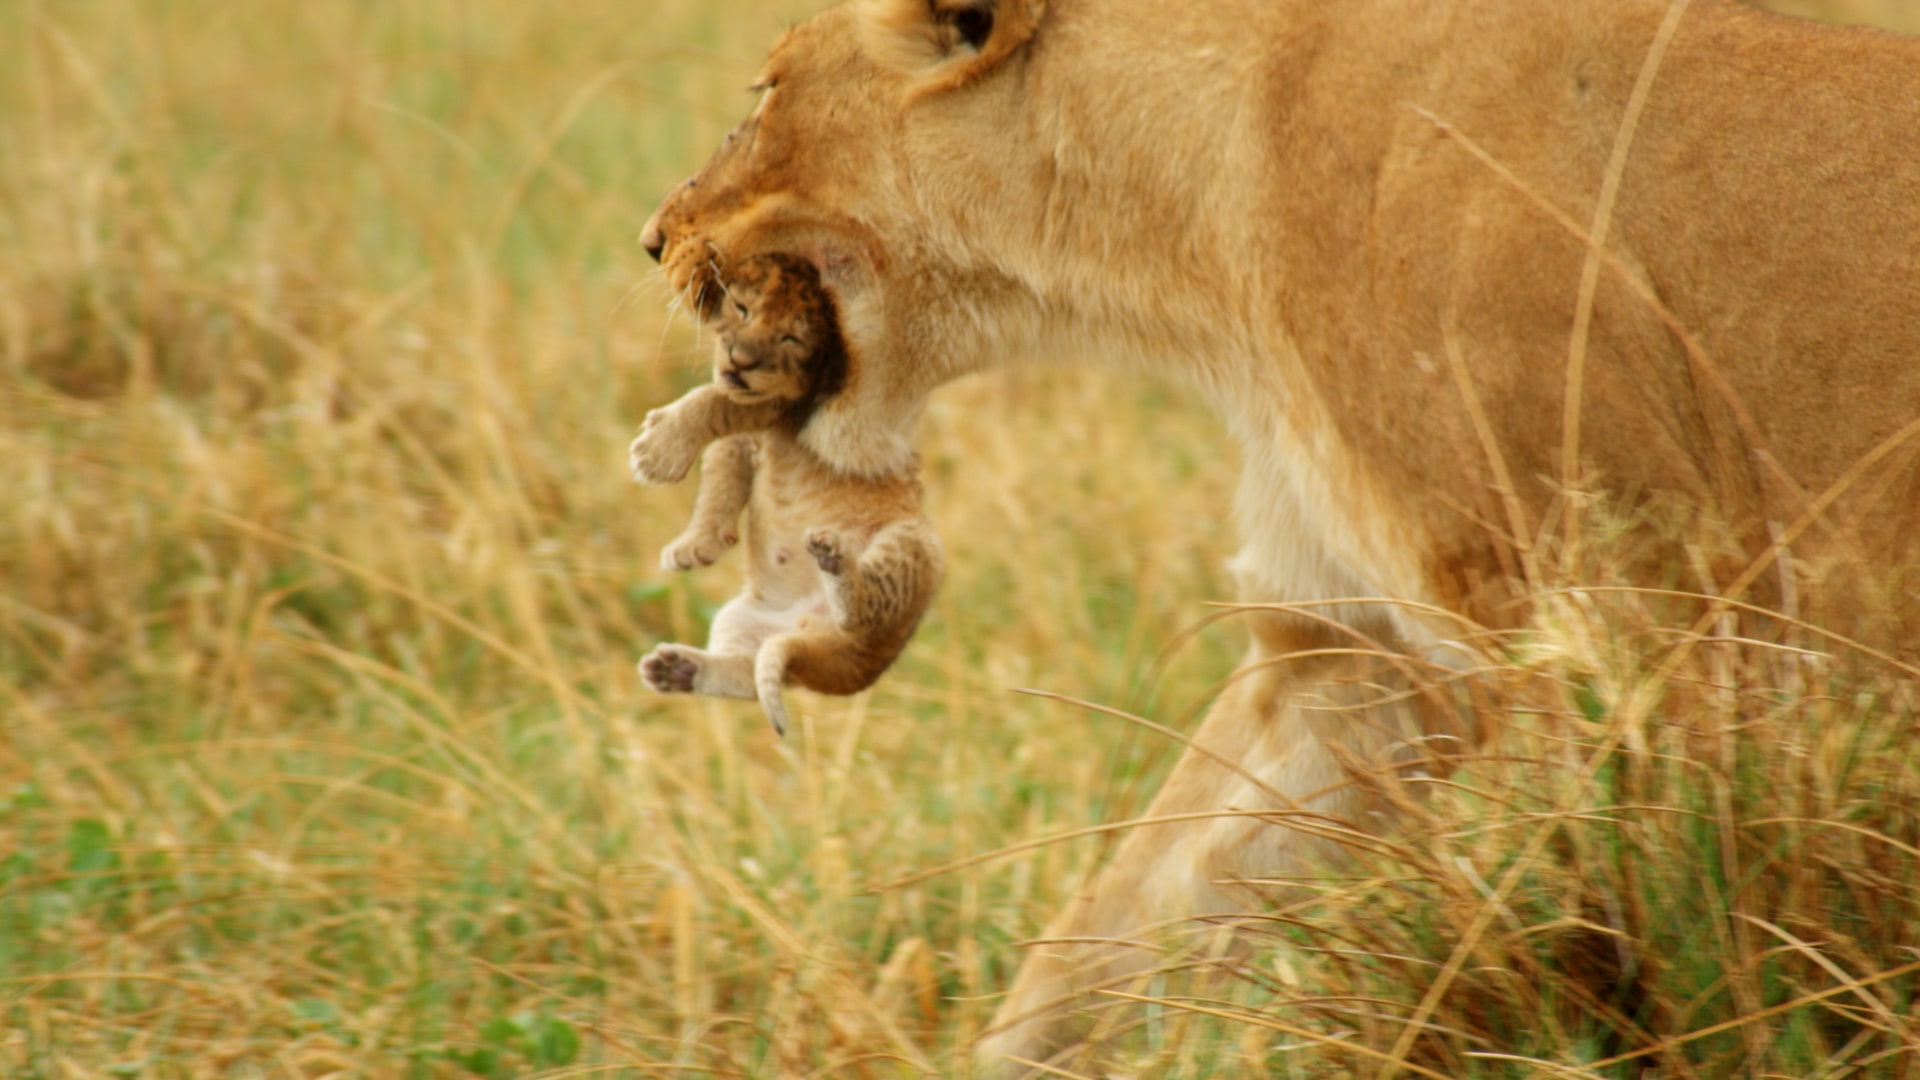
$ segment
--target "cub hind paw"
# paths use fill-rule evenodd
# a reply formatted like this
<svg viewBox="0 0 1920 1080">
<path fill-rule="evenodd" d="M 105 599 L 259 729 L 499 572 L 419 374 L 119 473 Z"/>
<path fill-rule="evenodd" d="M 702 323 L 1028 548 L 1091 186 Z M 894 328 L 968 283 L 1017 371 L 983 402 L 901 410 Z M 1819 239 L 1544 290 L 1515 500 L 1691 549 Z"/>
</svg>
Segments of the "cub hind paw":
<svg viewBox="0 0 1920 1080">
<path fill-rule="evenodd" d="M 844 542 L 840 536 L 832 530 L 823 528 L 808 529 L 806 536 L 807 551 L 816 561 L 821 571 L 836 576 L 842 573 L 847 555 Z"/>
<path fill-rule="evenodd" d="M 659 693 L 690 693 L 694 691 L 694 683 L 701 669 L 700 660 L 694 652 L 684 646 L 664 644 L 657 647 L 639 662 L 638 669 L 643 680 L 648 687 Z"/>
</svg>

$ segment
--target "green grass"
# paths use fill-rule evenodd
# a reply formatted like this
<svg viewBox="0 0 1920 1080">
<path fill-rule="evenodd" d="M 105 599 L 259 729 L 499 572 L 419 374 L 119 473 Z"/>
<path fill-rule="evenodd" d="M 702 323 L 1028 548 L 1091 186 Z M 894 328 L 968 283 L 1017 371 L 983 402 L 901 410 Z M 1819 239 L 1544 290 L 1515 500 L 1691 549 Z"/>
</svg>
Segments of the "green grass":
<svg viewBox="0 0 1920 1080">
<path fill-rule="evenodd" d="M 1168 648 L 1225 596 L 1233 459 L 1213 418 L 1169 388 L 1090 371 L 1004 374 L 943 390 L 921 430 L 931 509 L 949 546 L 951 576 L 913 648 L 879 689 L 853 700 L 798 697 L 803 720 L 782 743 L 749 706 L 649 696 L 631 666 L 656 641 L 696 639 L 738 579 L 729 565 L 670 581 L 653 568 L 692 494 L 629 485 L 623 450 L 640 415 L 699 379 L 696 335 L 676 320 L 634 237 L 651 206 L 736 120 L 765 41 L 805 6 L 587 0 L 558 9 L 488 0 L 289 5 L 32 0 L 1 6 L 0 135 L 0 433 L 9 508 L 0 517 L 0 1076 L 950 1075 L 1032 935 L 1101 853 L 1100 840 L 1054 844 L 889 890 L 874 887 L 928 868 L 1140 811 L 1173 753 L 1156 735 L 1012 688 L 1033 687 L 1177 720 L 1201 705 L 1241 648 L 1232 619 Z M 1616 594 L 1506 644 L 1510 661 L 1481 677 L 1517 716 L 1512 737 L 1410 813 L 1404 858 L 1342 869 L 1231 982 L 1190 988 L 1242 1020 L 1189 1019 L 1175 999 L 1117 1052 L 1139 1076 L 1375 1074 L 1380 1064 L 1341 1045 L 1387 1049 L 1453 949 L 1470 955 L 1411 1058 L 1452 1075 L 1552 1075 L 1639 1046 L 1582 993 L 1647 1029 L 1680 1036 L 1836 985 L 1823 959 L 1856 978 L 1912 962 L 1917 888 L 1912 689 L 1896 674 L 1837 665 L 1774 697 L 1778 668 L 1708 643 L 1671 672 L 1645 599 Z M 1915 1022 L 1915 977 L 1907 973 L 1652 1058 L 1671 1075 L 1900 1074 Z M 1644 978 L 1581 959 L 1625 933 Z M 1518 865 L 1497 917 L 1476 937 L 1482 892 Z M 1552 828 L 1503 813 L 1591 809 Z M 1562 1071 L 1472 1056 L 1495 1050 L 1561 1063 Z"/>
</svg>

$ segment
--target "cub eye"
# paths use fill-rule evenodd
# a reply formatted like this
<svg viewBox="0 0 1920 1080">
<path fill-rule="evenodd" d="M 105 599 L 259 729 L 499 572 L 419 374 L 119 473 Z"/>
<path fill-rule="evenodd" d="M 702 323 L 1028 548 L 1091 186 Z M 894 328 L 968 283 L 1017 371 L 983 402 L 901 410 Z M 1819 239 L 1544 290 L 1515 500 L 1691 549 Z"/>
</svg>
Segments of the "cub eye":
<svg viewBox="0 0 1920 1080">
<path fill-rule="evenodd" d="M 750 317 L 750 311 L 745 305 L 735 300 L 733 306 L 736 313 L 743 320 Z"/>
<path fill-rule="evenodd" d="M 790 334 L 785 334 L 780 341 L 784 344 L 796 346 L 804 346 L 804 341 L 796 335 Z"/>
</svg>

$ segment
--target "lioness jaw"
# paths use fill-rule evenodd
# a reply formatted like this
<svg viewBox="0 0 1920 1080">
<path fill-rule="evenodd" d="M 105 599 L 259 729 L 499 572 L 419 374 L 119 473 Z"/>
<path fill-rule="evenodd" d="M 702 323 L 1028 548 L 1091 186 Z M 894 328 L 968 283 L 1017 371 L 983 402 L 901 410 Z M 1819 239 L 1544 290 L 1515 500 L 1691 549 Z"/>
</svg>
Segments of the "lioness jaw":
<svg viewBox="0 0 1920 1080">
<path fill-rule="evenodd" d="M 802 436 L 822 457 L 855 471 L 899 452 L 924 396 L 957 374 L 1033 356 L 1114 359 L 1187 378 L 1215 403 L 1241 447 L 1239 582 L 1250 601 L 1398 600 L 1324 608 L 1349 630 L 1436 663 L 1459 618 L 1501 627 L 1526 619 L 1524 568 L 1557 538 L 1583 495 L 1693 508 L 1714 538 L 1703 572 L 1757 604 L 1800 604 L 1799 615 L 1913 655 L 1920 608 L 1920 41 L 1773 17 L 1717 0 L 1363 0 L 1335 5 L 1299 0 L 975 0 L 851 0 L 792 30 L 771 49 L 758 106 L 699 173 L 667 197 L 642 236 L 675 287 L 698 299 L 731 261 L 778 249 L 812 260 L 832 293 L 857 370 Z M 1229 902 L 1205 884 L 1223 877 L 1279 878 L 1300 867 L 1301 842 L 1233 843 L 1217 825 L 1128 845 L 1048 937 L 1083 941 Z M 1301 762 L 1332 747 L 1274 741 L 1307 684 L 1271 678 L 1216 705 L 1202 731 L 1249 773 L 1296 796 Z M 1065 1030 L 1047 1001 L 1121 969 L 1121 960 L 1064 947 L 1024 968 L 987 1051 L 1041 1058 Z M 1148 814 L 1161 816 L 1268 801 L 1204 758 L 1187 758 Z M 1329 630 L 1276 615 L 1255 625 L 1254 662 L 1327 641 Z"/>
</svg>

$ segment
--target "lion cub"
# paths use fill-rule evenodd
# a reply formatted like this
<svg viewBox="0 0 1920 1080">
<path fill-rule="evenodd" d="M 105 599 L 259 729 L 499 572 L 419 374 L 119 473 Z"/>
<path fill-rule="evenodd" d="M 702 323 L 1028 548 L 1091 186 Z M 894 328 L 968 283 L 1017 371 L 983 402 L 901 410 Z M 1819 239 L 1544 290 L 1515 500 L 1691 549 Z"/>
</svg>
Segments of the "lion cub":
<svg viewBox="0 0 1920 1080">
<path fill-rule="evenodd" d="M 654 691 L 757 698 L 776 731 L 784 735 L 787 717 L 780 689 L 790 682 L 825 694 L 854 694 L 871 686 L 903 650 L 930 602 L 942 573 L 942 546 L 922 508 L 916 459 L 891 474 L 868 478 L 837 473 L 800 444 L 797 435 L 816 406 L 839 389 L 846 375 L 847 356 L 834 311 L 811 262 L 777 255 L 756 258 L 739 267 L 719 301 L 714 381 L 649 414 L 629 453 L 635 480 L 669 484 L 682 478 L 704 446 L 701 481 L 690 523 L 661 553 L 662 569 L 682 570 L 709 565 L 737 541 L 740 512 L 746 509 L 746 588 L 715 615 L 706 650 L 678 644 L 660 644 L 638 664 L 643 679 Z"/>
</svg>

